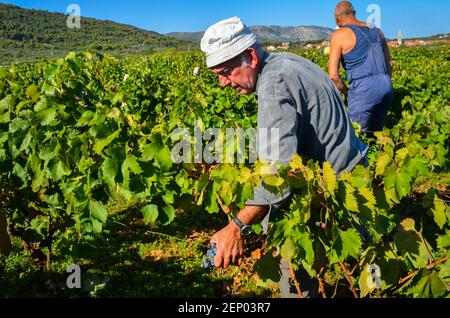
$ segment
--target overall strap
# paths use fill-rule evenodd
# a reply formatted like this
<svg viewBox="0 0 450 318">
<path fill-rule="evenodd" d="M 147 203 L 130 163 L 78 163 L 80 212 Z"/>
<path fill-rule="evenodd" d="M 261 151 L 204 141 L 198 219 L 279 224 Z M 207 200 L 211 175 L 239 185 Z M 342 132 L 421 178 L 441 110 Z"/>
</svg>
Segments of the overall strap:
<svg viewBox="0 0 450 318">
<path fill-rule="evenodd" d="M 366 33 L 361 30 L 359 26 L 354 25 L 350 25 L 347 27 L 349 27 L 354 31 L 356 30 L 359 34 L 366 38 L 367 42 L 371 44 L 378 43 L 379 41 L 377 40 L 373 41 Z M 375 28 L 377 31 L 378 35 L 380 35 L 380 34 L 377 28 Z M 369 28 L 370 30 L 370 27 Z"/>
</svg>

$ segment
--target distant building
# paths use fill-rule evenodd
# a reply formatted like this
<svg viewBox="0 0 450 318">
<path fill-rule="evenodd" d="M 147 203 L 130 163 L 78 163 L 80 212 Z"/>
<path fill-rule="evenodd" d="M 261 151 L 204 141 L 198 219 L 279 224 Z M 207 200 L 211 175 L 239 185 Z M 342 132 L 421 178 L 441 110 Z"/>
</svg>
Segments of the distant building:
<svg viewBox="0 0 450 318">
<path fill-rule="evenodd" d="M 422 40 L 418 39 L 412 40 L 403 40 L 403 38 L 401 42 L 402 44 L 401 46 L 409 47 L 426 46 L 440 44 L 445 43 L 450 44 L 450 40 L 445 40 L 446 36 L 444 34 L 443 38 L 439 37 L 439 39 L 431 40 Z M 397 48 L 400 47 L 399 42 L 398 40 L 388 41 L 388 46 L 393 48 Z"/>
<path fill-rule="evenodd" d="M 288 50 L 290 46 L 290 43 L 288 42 L 284 43 L 283 42 L 281 46 L 278 46 L 278 49 Z"/>
<path fill-rule="evenodd" d="M 400 29 L 398 33 L 398 38 L 397 40 L 398 46 L 402 46 L 403 42 L 403 37 L 402 32 Z"/>
<path fill-rule="evenodd" d="M 398 41 L 389 41 L 388 44 L 389 47 L 398 48 L 399 46 Z"/>
</svg>

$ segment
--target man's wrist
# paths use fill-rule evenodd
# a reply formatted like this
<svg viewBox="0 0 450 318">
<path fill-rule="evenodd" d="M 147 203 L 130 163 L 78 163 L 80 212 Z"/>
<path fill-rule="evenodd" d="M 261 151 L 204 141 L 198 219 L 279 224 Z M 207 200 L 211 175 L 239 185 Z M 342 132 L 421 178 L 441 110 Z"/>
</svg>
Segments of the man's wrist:
<svg viewBox="0 0 450 318">
<path fill-rule="evenodd" d="M 252 229 L 251 225 L 245 224 L 236 214 L 233 218 L 232 223 L 234 223 L 239 230 L 240 234 L 244 236 L 247 236 L 252 234 Z"/>
</svg>

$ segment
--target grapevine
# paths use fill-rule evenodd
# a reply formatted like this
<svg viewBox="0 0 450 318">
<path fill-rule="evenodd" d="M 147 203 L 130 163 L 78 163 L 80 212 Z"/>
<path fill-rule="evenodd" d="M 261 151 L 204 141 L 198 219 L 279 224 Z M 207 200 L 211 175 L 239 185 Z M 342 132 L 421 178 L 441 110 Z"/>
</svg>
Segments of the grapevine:
<svg viewBox="0 0 450 318">
<path fill-rule="evenodd" d="M 204 67 L 202 54 L 168 52 L 137 58 L 119 59 L 93 52 L 71 53 L 64 58 L 0 68 L 0 213 L 8 219 L 9 229 L 0 228 L 0 235 L 20 237 L 25 248 L 40 265 L 50 268 L 54 241 L 69 232 L 77 237 L 67 244 L 102 234 L 109 221 L 109 208 L 116 200 L 125 200 L 127 208 L 140 211 L 146 224 L 161 227 L 172 223 L 179 213 L 195 210 L 204 213 L 237 212 L 253 194 L 253 189 L 261 183 L 276 192 L 292 187 L 294 196 L 287 206 L 273 215 L 267 239 L 268 245 L 264 258 L 271 258 L 276 250 L 295 268 L 302 266 L 311 277 L 319 277 L 321 296 L 343 295 L 354 297 L 447 297 L 450 289 L 450 209 L 448 204 L 450 131 L 449 90 L 449 47 L 399 49 L 392 52 L 395 65 L 393 80 L 397 98 L 388 116 L 387 128 L 372 139 L 359 135 L 370 147 L 368 168 L 360 167 L 337 178 L 329 163 L 320 164 L 298 155 L 287 166 L 277 168 L 277 175 L 263 174 L 268 163 L 244 164 L 208 164 L 204 162 L 177 164 L 171 159 L 171 151 L 178 141 L 171 135 L 175 128 L 186 128 L 194 137 L 196 128 L 203 132 L 210 126 L 224 131 L 228 128 L 251 128 L 257 126 L 257 103 L 254 96 L 240 96 L 230 89 L 222 89 L 213 74 Z M 326 69 L 327 57 L 314 50 L 298 52 Z M 216 250 L 212 246 L 203 260 L 203 267 L 212 267 Z M 372 277 L 375 267 L 380 269 L 379 285 Z"/>
</svg>

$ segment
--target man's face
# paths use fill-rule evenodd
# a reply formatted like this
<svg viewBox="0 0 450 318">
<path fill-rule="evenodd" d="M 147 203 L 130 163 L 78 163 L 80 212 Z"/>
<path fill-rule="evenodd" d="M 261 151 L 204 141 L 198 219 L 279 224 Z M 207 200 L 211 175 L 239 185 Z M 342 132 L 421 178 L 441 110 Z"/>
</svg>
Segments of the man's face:
<svg viewBox="0 0 450 318">
<path fill-rule="evenodd" d="M 240 56 L 230 61 L 224 63 L 218 66 L 211 68 L 211 71 L 218 76 L 221 86 L 224 87 L 230 86 L 236 90 L 243 95 L 247 95 L 251 94 L 255 91 L 258 72 L 254 64 L 250 55 L 249 54 L 247 65 L 242 65 L 242 60 Z"/>
</svg>

